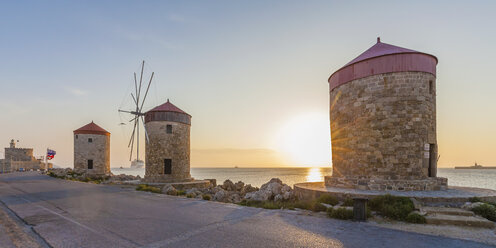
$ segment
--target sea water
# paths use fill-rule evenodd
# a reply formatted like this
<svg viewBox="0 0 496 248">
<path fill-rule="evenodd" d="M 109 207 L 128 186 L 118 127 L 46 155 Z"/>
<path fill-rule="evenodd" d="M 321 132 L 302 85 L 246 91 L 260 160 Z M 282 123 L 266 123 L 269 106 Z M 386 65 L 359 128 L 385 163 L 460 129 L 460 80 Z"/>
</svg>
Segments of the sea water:
<svg viewBox="0 0 496 248">
<path fill-rule="evenodd" d="M 300 168 L 289 167 L 279 168 L 236 168 L 191 168 L 191 175 L 196 179 L 216 179 L 218 184 L 222 184 L 225 180 L 229 179 L 234 182 L 241 181 L 247 184 L 258 187 L 267 182 L 272 178 L 278 178 L 288 185 L 292 186 L 296 183 L 307 182 L 315 182 L 324 181 L 324 176 L 332 175 L 332 168 L 328 167 Z M 449 168 L 440 168 L 438 171 L 438 177 L 448 177 L 448 185 L 455 186 L 462 186 L 484 188 L 492 189 L 496 190 L 496 169 L 464 169 L 460 170 Z M 139 169 L 123 168 L 111 168 L 112 173 L 117 174 L 139 175 L 143 177 L 145 172 L 144 168 Z"/>
</svg>

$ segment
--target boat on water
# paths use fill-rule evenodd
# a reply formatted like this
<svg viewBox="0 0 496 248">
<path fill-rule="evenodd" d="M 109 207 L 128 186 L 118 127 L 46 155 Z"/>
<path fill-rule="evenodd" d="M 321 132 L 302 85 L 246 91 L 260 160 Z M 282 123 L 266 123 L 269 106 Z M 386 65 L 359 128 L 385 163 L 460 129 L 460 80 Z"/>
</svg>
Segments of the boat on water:
<svg viewBox="0 0 496 248">
<path fill-rule="evenodd" d="M 136 159 L 132 161 L 131 164 L 130 168 L 137 169 L 144 168 L 145 163 L 144 162 L 143 160 Z"/>
<path fill-rule="evenodd" d="M 476 161 L 473 166 L 456 166 L 455 169 L 496 169 L 496 167 L 492 166 L 490 167 L 486 167 L 479 164 L 478 165 Z"/>
</svg>

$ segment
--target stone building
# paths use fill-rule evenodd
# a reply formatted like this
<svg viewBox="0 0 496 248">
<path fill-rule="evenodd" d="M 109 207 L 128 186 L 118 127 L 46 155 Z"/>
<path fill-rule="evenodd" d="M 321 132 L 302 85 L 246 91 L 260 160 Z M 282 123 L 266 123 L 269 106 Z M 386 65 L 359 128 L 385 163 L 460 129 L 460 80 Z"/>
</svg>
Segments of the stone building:
<svg viewBox="0 0 496 248">
<path fill-rule="evenodd" d="M 146 154 L 145 159 L 145 176 L 144 181 L 149 182 L 164 183 L 183 182 L 192 180 L 190 173 L 190 136 L 191 116 L 174 105 L 167 100 L 167 102 L 145 113 L 145 127 L 148 137 L 148 141 L 145 146 L 145 150 Z"/>
<path fill-rule="evenodd" d="M 333 172 L 331 176 L 325 178 L 325 185 L 330 186 L 377 190 L 436 190 L 446 188 L 448 179 L 436 177 L 437 167 L 436 108 L 436 74 L 437 58 L 432 55 L 383 43 L 378 38 L 377 43 L 353 60 L 332 74 L 328 80 L 330 88 L 330 116 Z"/>
<path fill-rule="evenodd" d="M 12 139 L 9 147 L 4 149 L 4 159 L 0 159 L 0 172 L 7 172 L 23 170 L 32 170 L 45 169 L 52 168 L 52 163 L 45 164 L 43 155 L 37 158 L 33 155 L 33 148 L 20 148 L 16 147 L 16 143 L 14 139 Z"/>
<path fill-rule="evenodd" d="M 74 170 L 84 171 L 89 174 L 100 175 L 110 175 L 110 133 L 96 124 L 92 120 L 92 122 L 74 131 Z"/>
</svg>

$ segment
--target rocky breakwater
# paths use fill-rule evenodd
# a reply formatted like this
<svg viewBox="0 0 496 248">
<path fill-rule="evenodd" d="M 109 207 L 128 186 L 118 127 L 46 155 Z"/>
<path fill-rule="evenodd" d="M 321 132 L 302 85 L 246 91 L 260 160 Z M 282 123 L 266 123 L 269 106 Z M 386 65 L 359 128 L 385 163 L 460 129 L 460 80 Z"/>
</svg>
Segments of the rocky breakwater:
<svg viewBox="0 0 496 248">
<path fill-rule="evenodd" d="M 250 184 L 246 184 L 241 181 L 234 183 L 230 180 L 226 180 L 222 185 L 206 188 L 194 188 L 183 191 L 176 190 L 172 185 L 167 185 L 162 188 L 162 193 L 172 195 L 185 195 L 190 198 L 203 198 L 207 197 L 215 201 L 230 203 L 239 203 L 244 200 L 259 201 L 290 201 L 295 199 L 295 196 L 291 187 L 285 184 L 278 178 L 274 178 L 260 187 L 261 188 L 254 187 Z"/>
</svg>

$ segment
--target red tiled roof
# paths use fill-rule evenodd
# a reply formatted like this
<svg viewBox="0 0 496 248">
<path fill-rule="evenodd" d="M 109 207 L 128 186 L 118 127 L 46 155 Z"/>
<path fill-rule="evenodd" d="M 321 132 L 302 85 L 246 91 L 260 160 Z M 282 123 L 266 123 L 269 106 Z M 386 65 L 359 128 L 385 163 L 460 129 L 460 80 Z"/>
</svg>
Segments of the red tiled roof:
<svg viewBox="0 0 496 248">
<path fill-rule="evenodd" d="M 184 114 L 188 115 L 190 114 L 188 114 L 171 103 L 170 104 L 169 100 L 168 98 L 167 102 L 152 109 L 147 112 L 175 112 Z"/>
<path fill-rule="evenodd" d="M 344 66 L 343 67 L 363 61 L 371 58 L 394 54 L 409 53 L 415 53 L 426 54 L 424 53 L 413 50 L 392 45 L 386 43 L 382 43 L 378 37 L 377 39 L 377 43 L 351 61 Z M 437 62 L 437 57 L 436 60 Z"/>
<path fill-rule="evenodd" d="M 78 129 L 73 131 L 75 135 L 76 134 L 95 134 L 106 135 L 110 135 L 110 133 L 96 124 L 92 121 L 92 122 Z"/>
</svg>

